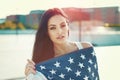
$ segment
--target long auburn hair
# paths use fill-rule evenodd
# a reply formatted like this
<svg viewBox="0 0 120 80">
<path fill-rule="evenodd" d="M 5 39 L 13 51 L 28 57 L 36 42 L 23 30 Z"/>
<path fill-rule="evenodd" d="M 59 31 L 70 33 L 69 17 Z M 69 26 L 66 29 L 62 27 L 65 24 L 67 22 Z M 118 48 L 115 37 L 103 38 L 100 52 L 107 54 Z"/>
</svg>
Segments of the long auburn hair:
<svg viewBox="0 0 120 80">
<path fill-rule="evenodd" d="M 68 18 L 67 15 L 63 12 L 64 11 L 58 8 L 52 8 L 54 9 L 49 9 L 42 15 L 40 23 L 36 34 L 35 41 L 34 45 L 33 50 L 32 60 L 36 63 L 38 63 L 49 59 L 54 57 L 55 55 L 53 43 L 48 35 L 48 21 L 52 16 L 56 15 L 60 15 L 66 18 L 67 23 L 68 22 Z"/>
</svg>

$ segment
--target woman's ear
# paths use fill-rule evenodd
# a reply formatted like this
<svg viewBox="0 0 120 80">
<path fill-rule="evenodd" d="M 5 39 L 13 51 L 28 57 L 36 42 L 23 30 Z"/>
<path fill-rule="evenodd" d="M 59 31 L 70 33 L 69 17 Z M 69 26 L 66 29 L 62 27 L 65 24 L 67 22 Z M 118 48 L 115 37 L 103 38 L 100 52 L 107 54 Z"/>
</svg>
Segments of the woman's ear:
<svg viewBox="0 0 120 80">
<path fill-rule="evenodd" d="M 68 30 L 68 37 L 69 35 L 69 28 Z"/>
<path fill-rule="evenodd" d="M 69 26 L 69 20 L 66 20 L 67 25 Z"/>
</svg>

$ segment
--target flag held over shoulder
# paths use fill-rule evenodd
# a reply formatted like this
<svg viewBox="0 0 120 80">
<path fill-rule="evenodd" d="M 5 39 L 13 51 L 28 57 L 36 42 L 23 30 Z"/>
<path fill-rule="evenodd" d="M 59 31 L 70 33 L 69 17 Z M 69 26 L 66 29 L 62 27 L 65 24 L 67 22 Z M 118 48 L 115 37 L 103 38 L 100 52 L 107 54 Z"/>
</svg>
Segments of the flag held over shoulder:
<svg viewBox="0 0 120 80">
<path fill-rule="evenodd" d="M 88 47 L 90 48 L 87 48 L 75 51 L 61 56 L 53 58 L 49 60 L 36 64 L 36 69 L 37 71 L 42 73 L 47 79 L 48 80 L 99 80 L 99 76 L 98 69 L 97 61 L 93 47 Z"/>
</svg>

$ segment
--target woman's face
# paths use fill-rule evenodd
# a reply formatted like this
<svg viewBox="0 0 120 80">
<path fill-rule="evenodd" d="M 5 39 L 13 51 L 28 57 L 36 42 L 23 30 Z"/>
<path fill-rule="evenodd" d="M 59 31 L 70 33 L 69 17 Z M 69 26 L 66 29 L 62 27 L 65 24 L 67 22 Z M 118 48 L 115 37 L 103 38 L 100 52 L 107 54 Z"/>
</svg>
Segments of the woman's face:
<svg viewBox="0 0 120 80">
<path fill-rule="evenodd" d="M 58 15 L 54 15 L 56 16 L 51 17 L 48 22 L 48 34 L 53 43 L 62 43 L 66 41 L 68 37 L 68 23 L 66 22 L 66 18 L 62 17 L 64 16 Z"/>
</svg>

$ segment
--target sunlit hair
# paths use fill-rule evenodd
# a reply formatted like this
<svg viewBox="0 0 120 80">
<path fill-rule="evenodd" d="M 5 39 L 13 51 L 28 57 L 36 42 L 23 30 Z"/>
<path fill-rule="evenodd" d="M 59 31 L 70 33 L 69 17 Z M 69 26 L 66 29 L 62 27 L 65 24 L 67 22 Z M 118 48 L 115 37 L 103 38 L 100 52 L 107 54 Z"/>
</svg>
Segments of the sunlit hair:
<svg viewBox="0 0 120 80">
<path fill-rule="evenodd" d="M 34 45 L 33 52 L 32 60 L 36 63 L 38 63 L 49 59 L 54 57 L 55 55 L 53 47 L 53 44 L 48 35 L 48 21 L 52 16 L 59 15 L 64 16 L 62 17 L 66 18 L 66 22 L 68 23 L 68 18 L 66 14 L 64 13 L 62 9 L 56 8 L 52 8 L 54 9 L 49 9 L 42 15 L 38 30 L 36 34 L 36 36 Z"/>
</svg>

